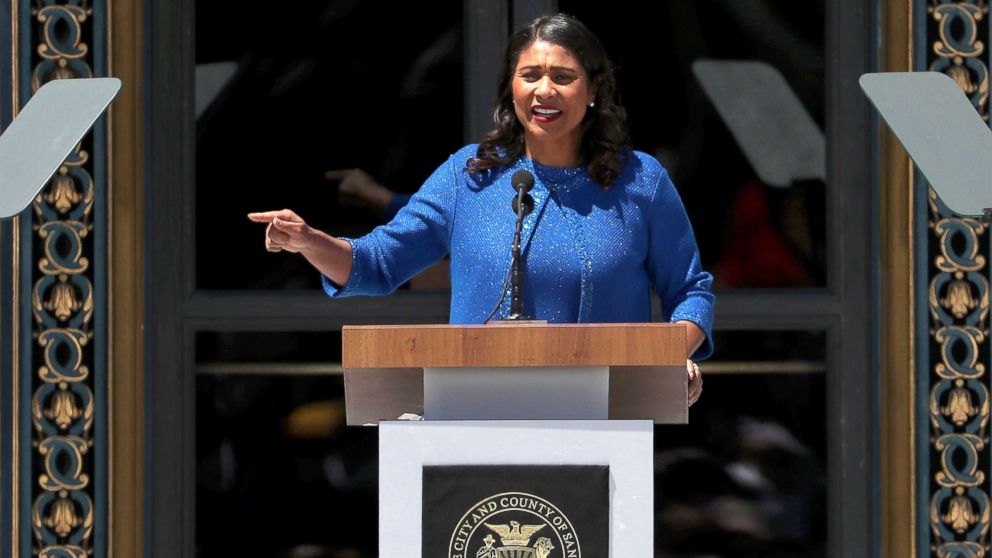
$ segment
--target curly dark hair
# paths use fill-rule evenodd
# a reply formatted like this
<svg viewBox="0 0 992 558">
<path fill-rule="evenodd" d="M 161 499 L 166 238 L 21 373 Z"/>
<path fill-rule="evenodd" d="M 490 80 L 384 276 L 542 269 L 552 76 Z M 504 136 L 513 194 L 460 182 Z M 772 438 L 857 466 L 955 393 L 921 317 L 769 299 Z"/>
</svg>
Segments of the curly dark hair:
<svg viewBox="0 0 992 558">
<path fill-rule="evenodd" d="M 582 124 L 583 130 L 580 153 L 589 177 L 604 188 L 610 188 L 623 169 L 630 149 L 630 142 L 626 124 L 626 112 L 619 102 L 613 68 L 600 41 L 586 26 L 573 17 L 563 14 L 538 17 L 512 36 L 507 47 L 498 88 L 498 99 L 494 112 L 494 125 L 487 133 L 478 148 L 476 157 L 467 161 L 467 172 L 477 173 L 508 164 L 524 153 L 524 130 L 514 111 L 512 81 L 520 54 L 538 40 L 561 46 L 578 58 L 596 92 L 594 107 L 586 111 Z"/>
</svg>

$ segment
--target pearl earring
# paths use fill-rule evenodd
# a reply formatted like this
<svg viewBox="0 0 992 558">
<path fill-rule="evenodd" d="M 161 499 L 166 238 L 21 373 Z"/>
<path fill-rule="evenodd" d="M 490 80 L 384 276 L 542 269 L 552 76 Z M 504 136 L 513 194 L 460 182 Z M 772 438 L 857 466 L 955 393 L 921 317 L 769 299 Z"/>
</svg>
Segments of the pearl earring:
<svg viewBox="0 0 992 558">
<path fill-rule="evenodd" d="M 593 108 L 595 106 L 595 102 L 593 101 L 594 102 L 590 102 L 588 106 L 589 108 Z"/>
</svg>

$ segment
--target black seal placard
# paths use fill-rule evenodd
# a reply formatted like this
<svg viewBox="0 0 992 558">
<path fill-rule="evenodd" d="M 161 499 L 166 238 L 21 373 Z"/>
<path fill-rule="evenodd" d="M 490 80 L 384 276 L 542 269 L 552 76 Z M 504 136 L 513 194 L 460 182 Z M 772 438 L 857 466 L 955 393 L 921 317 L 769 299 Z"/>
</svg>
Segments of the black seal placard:
<svg viewBox="0 0 992 558">
<path fill-rule="evenodd" d="M 608 558 L 610 517 L 609 500 L 609 466 L 559 466 L 555 465 L 513 466 L 481 466 L 425 466 L 423 470 L 422 556 L 433 558 Z"/>
</svg>

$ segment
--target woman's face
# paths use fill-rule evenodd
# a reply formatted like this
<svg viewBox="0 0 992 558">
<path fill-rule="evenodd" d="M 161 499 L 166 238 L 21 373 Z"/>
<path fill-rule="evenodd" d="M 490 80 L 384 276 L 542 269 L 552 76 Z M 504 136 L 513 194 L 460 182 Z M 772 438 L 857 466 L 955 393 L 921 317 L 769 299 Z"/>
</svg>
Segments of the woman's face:
<svg viewBox="0 0 992 558">
<path fill-rule="evenodd" d="M 512 82 L 512 91 L 516 116 L 523 127 L 528 144 L 540 143 L 546 147 L 573 150 L 577 156 L 582 134 L 581 124 L 589 104 L 595 97 L 595 92 L 588 80 L 588 76 L 577 57 L 564 47 L 544 41 L 538 40 L 520 53 Z"/>
</svg>

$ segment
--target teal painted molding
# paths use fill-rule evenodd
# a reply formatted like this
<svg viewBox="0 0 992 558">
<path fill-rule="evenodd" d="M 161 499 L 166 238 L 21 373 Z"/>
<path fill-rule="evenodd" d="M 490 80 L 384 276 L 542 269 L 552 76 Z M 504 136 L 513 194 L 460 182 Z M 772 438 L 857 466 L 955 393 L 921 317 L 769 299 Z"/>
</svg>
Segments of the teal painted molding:
<svg viewBox="0 0 992 558">
<path fill-rule="evenodd" d="M 20 556 L 27 558 L 106 556 L 107 544 L 108 445 L 107 424 L 107 237 L 108 143 L 106 119 L 101 119 L 21 218 L 19 250 L 20 283 L 17 312 L 19 327 L 20 383 L 17 408 L 19 415 L 20 477 L 18 513 Z M 51 80 L 107 75 L 107 6 L 105 2 L 40 0 L 19 2 L 19 102 L 22 107 L 38 87 Z"/>
<path fill-rule="evenodd" d="M 951 213 L 917 171 L 914 183 L 915 284 L 917 347 L 917 487 L 918 555 L 922 557 L 977 557 L 989 555 L 989 515 L 992 511 L 990 468 L 992 449 L 989 444 L 990 368 L 992 364 L 992 344 L 989 339 L 990 234 L 987 224 Z M 940 71 L 955 79 L 980 114 L 988 120 L 989 46 L 988 0 L 917 0 L 914 4 L 914 68 L 918 71 Z"/>
<path fill-rule="evenodd" d="M 13 263 L 14 251 L 12 242 L 13 222 L 0 222 L 0 482 L 0 557 L 13 558 L 13 545 L 16 538 L 13 520 L 17 513 L 14 495 L 13 472 L 17 467 L 14 457 L 14 442 L 16 435 L 13 426 L 16 396 L 14 392 L 14 344 L 13 327 L 16 317 L 12 289 L 14 268 Z M 13 67 L 0 72 L 0 130 L 5 130 L 13 118 L 14 78 Z M 11 25 L 0 26 L 0 56 L 4 60 L 13 60 L 16 38 Z M 13 21 L 15 0 L 0 0 L 0 14 L 9 21 Z"/>
</svg>

